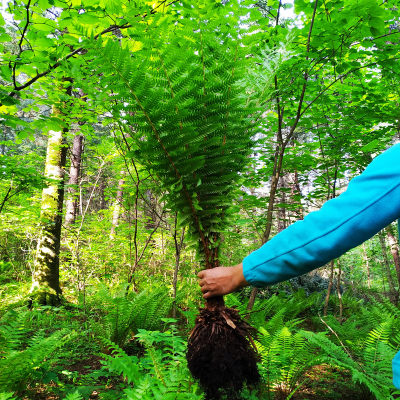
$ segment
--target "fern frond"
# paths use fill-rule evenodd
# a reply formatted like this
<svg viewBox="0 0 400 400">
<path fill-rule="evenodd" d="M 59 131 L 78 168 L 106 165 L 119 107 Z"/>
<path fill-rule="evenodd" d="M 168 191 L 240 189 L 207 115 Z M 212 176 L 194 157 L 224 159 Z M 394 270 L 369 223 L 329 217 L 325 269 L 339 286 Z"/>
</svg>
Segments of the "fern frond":
<svg viewBox="0 0 400 400">
<path fill-rule="evenodd" d="M 63 399 L 66 400 L 83 400 L 83 398 L 81 394 L 80 395 L 79 391 L 75 391 L 75 392 L 69 394 Z"/>
<path fill-rule="evenodd" d="M 69 338 L 66 331 L 62 331 L 56 332 L 46 338 L 39 340 L 39 336 L 37 336 L 37 340 L 34 340 L 29 347 L 21 351 L 13 351 L 8 354 L 6 358 L 0 359 L 0 390 L 18 389 L 24 387 L 36 370 L 42 366 L 46 360 L 54 351 L 62 346 Z"/>
<path fill-rule="evenodd" d="M 215 20 L 208 9 L 192 5 L 191 17 L 180 19 L 176 29 L 170 31 L 161 37 L 146 34 L 141 37 L 142 49 L 133 54 L 127 49 L 120 48 L 120 43 L 110 40 L 104 44 L 99 40 L 96 52 L 98 68 L 113 88 L 118 100 L 111 108 L 116 116 L 124 111 L 126 118 L 125 130 L 130 130 L 130 139 L 134 143 L 142 163 L 156 173 L 167 190 L 170 204 L 185 217 L 190 219 L 190 232 L 198 240 L 207 265 L 211 265 L 215 260 L 213 249 L 218 247 L 220 234 L 227 222 L 235 193 L 232 189 L 240 180 L 239 172 L 245 167 L 251 149 L 255 123 L 255 114 L 259 111 L 248 90 L 239 78 L 248 64 L 246 47 L 239 34 L 240 23 L 228 32 L 219 28 L 225 16 L 222 12 L 220 21 Z M 211 9 L 225 6 L 210 3 Z M 247 15 L 247 8 L 238 9 Z"/>
</svg>

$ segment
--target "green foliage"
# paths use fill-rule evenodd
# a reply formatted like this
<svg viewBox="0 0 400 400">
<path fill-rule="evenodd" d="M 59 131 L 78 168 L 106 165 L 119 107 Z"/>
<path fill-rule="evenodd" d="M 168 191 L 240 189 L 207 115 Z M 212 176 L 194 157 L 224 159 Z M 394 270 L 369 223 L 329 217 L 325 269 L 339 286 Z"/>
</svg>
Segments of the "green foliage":
<svg viewBox="0 0 400 400">
<path fill-rule="evenodd" d="M 172 299 L 165 288 L 156 286 L 148 288 L 139 293 L 130 293 L 126 295 L 119 293 L 114 297 L 104 285 L 96 295 L 97 300 L 101 300 L 102 312 L 106 312 L 104 318 L 101 322 L 99 329 L 102 333 L 102 335 L 121 347 L 125 344 L 130 334 L 135 334 L 141 329 L 153 330 L 160 326 L 163 318 L 167 317 L 172 308 Z"/>
<path fill-rule="evenodd" d="M 88 0 L 42 0 L 8 2 L 9 18 L 0 17 L 0 124 L 2 133 L 0 141 L 0 295 L 1 299 L 0 354 L 0 398 L 16 397 L 7 391 L 43 382 L 50 367 L 61 398 L 88 398 L 95 384 L 102 399 L 121 399 L 120 383 L 132 397 L 188 396 L 193 388 L 182 357 L 170 346 L 182 347 L 185 341 L 176 335 L 138 330 L 164 330 L 162 319 L 169 315 L 172 301 L 165 288 L 171 287 L 175 248 L 170 236 L 172 215 L 166 212 L 150 247 L 134 271 L 137 287 L 146 290 L 137 294 L 98 289 L 98 281 L 116 286 L 132 267 L 135 250 L 142 250 L 149 228 L 147 194 L 156 197 L 154 210 L 179 209 L 179 225 L 189 225 L 192 239 L 204 250 L 220 248 L 222 265 L 237 263 L 258 246 L 267 222 L 268 183 L 275 172 L 277 151 L 286 145 L 280 175 L 297 174 L 300 191 L 294 195 L 291 187 L 280 188 L 274 203 L 274 217 L 285 210 L 284 222 L 290 223 L 299 218 L 296 207 L 306 212 L 320 206 L 336 186 L 340 191 L 352 176 L 359 173 L 374 154 L 390 146 L 398 135 L 399 107 L 399 14 L 396 0 L 294 1 L 294 16 L 282 11 L 292 4 L 272 0 L 256 2 L 263 12 L 263 19 L 252 1 L 145 2 L 127 2 Z M 358 248 L 342 258 L 344 319 L 340 324 L 332 314 L 320 319 L 323 293 L 307 296 L 303 291 L 295 292 L 286 284 L 263 291 L 251 313 L 246 312 L 248 291 L 229 296 L 226 303 L 237 307 L 259 330 L 260 366 L 268 393 L 281 389 L 286 397 L 307 386 L 300 374 L 307 376 L 317 362 L 350 373 L 357 385 L 346 381 L 349 391 L 361 386 L 379 398 L 391 398 L 390 359 L 400 344 L 399 308 L 380 295 L 387 283 L 382 275 L 382 251 L 374 239 L 366 243 L 366 255 Z M 69 112 L 64 125 L 87 136 L 80 184 L 78 227 L 70 227 L 62 243 L 60 276 L 67 301 L 79 300 L 79 307 L 26 310 L 21 306 L 25 302 L 36 244 L 47 131 L 61 128 L 59 119 L 49 116 L 49 110 L 60 101 L 68 102 Z M 199 303 L 200 289 L 194 290 L 194 253 L 185 241 L 182 251 L 177 300 L 182 332 L 190 331 Z M 85 375 L 70 366 L 98 353 L 104 337 L 116 344 L 115 371 L 127 377 L 129 387 L 112 373 L 99 369 Z M 133 175 L 138 166 L 140 186 L 138 204 L 134 202 L 135 183 L 128 173 L 117 240 L 108 241 L 119 171 L 127 169 Z M 72 97 L 53 84 L 64 77 L 74 78 Z M 366 288 L 365 257 L 370 260 L 370 290 Z M 338 297 L 331 296 L 329 312 L 338 310 Z M 74 342 L 59 336 L 72 331 Z M 244 398 L 264 398 L 248 392 Z M 235 190 L 242 184 L 244 195 Z M 138 161 L 134 168 L 128 158 Z"/>
<path fill-rule="evenodd" d="M 257 347 L 262 358 L 260 370 L 267 384 L 267 390 L 272 391 L 273 387 L 277 385 L 283 385 L 288 395 L 297 390 L 305 381 L 304 374 L 314 366 L 320 364 L 320 359 L 306 339 L 302 336 L 300 332 L 294 332 L 295 327 L 302 321 L 294 319 L 284 323 L 280 314 L 269 320 L 267 324 L 259 329 L 259 336 L 257 342 Z"/>
<path fill-rule="evenodd" d="M 83 398 L 79 392 L 80 391 L 76 391 L 72 393 L 67 395 L 64 400 L 83 400 Z"/>
<path fill-rule="evenodd" d="M 10 326 L 1 326 L 1 333 L 2 351 L 0 354 L 0 390 L 15 390 L 25 388 L 27 384 L 41 375 L 41 369 L 49 368 L 54 359 L 50 362 L 50 356 L 54 356 L 54 352 L 60 348 L 70 338 L 66 331 L 62 330 L 46 336 L 44 331 L 37 331 L 27 342 L 27 346 L 21 346 L 22 342 L 22 335 L 26 334 L 17 323 Z"/>
<path fill-rule="evenodd" d="M 15 396 L 14 398 L 13 393 L 7 393 L 4 392 L 0 393 L 0 400 L 15 400 Z"/>
<path fill-rule="evenodd" d="M 346 369 L 350 371 L 354 382 L 358 382 L 365 385 L 374 395 L 378 400 L 391 399 L 392 385 L 392 379 L 391 361 L 394 356 L 395 352 L 385 341 L 385 335 L 387 332 L 387 326 L 380 326 L 369 333 L 363 351 L 363 357 L 360 361 L 356 361 L 346 350 L 332 342 L 324 333 L 302 332 L 302 334 L 309 342 L 323 350 L 323 354 L 320 358 L 321 362 L 326 362 Z"/>
<path fill-rule="evenodd" d="M 156 174 L 167 193 L 168 206 L 180 213 L 180 225 L 188 225 L 206 258 L 206 263 L 212 262 L 211 248 L 219 247 L 219 234 L 225 228 L 240 177 L 239 172 L 243 170 L 251 149 L 258 109 L 254 100 L 252 91 L 244 85 L 243 78 L 248 60 L 249 44 L 245 45 L 242 36 L 247 36 L 246 30 L 240 26 L 240 15 L 249 13 L 246 7 L 237 7 L 234 16 L 228 15 L 233 3 L 226 4 L 209 2 L 208 7 L 192 6 L 189 17 L 185 15 L 187 11 L 174 3 L 176 14 L 183 13 L 184 18 L 176 21 L 176 30 L 168 30 L 165 20 L 151 30 L 151 36 L 140 35 L 140 49 L 132 53 L 127 45 L 125 49 L 117 42 L 109 40 L 104 44 L 97 40 L 96 54 L 100 54 L 95 62 L 103 78 L 102 87 L 109 86 L 118 94 L 118 101 L 111 108 L 115 117 L 123 114 L 127 122 L 118 121 L 119 127 L 128 131 L 132 149 L 129 155 L 140 161 L 151 171 Z M 221 23 L 229 24 L 230 30 L 221 30 Z M 220 18 L 215 20 L 215 12 Z"/>
<path fill-rule="evenodd" d="M 145 355 L 140 359 L 135 356 L 129 356 L 115 344 L 108 342 L 108 346 L 112 351 L 112 356 L 107 356 L 104 364 L 111 372 L 122 374 L 128 385 L 124 391 L 125 399 L 133 400 L 167 399 L 171 400 L 186 399 L 202 399 L 203 395 L 199 391 L 197 384 L 193 382 L 186 365 L 186 341 L 180 338 L 172 325 L 171 329 L 165 332 L 140 330 L 136 337 L 145 349 Z"/>
</svg>

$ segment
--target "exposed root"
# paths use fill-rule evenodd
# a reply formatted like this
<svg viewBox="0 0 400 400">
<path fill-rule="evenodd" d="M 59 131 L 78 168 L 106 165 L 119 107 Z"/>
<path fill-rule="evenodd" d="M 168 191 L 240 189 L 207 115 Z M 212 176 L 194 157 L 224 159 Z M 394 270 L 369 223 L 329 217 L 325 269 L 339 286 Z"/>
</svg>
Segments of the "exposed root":
<svg viewBox="0 0 400 400">
<path fill-rule="evenodd" d="M 189 338 L 187 356 L 188 366 L 193 376 L 199 380 L 201 385 L 204 389 L 209 400 L 219 399 L 224 394 L 231 400 L 236 399 L 245 382 L 249 384 L 254 384 L 258 382 L 260 377 L 257 367 L 257 353 L 252 340 L 254 329 L 247 323 L 241 319 L 237 310 L 225 307 L 221 297 L 211 302 L 208 302 L 206 308 L 201 309 L 196 321 L 195 327 Z"/>
</svg>

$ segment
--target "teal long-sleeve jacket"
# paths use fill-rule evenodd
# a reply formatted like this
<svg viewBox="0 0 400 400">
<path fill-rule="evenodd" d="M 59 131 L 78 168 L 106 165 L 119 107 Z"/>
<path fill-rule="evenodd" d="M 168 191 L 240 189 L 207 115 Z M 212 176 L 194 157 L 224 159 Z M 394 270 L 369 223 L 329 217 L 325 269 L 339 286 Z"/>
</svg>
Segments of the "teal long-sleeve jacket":
<svg viewBox="0 0 400 400">
<path fill-rule="evenodd" d="M 278 234 L 260 248 L 252 253 L 243 260 L 243 271 L 246 281 L 255 287 L 262 287 L 289 279 L 301 275 L 325 264 L 329 261 L 340 256 L 350 249 L 360 244 L 400 217 L 400 144 L 397 144 L 374 159 L 368 166 L 363 173 L 351 180 L 346 191 L 336 198 L 328 201 L 318 210 L 307 215 L 304 219 L 293 224 Z M 400 388 L 400 351 L 393 361 L 394 383 L 396 387 Z"/>
</svg>

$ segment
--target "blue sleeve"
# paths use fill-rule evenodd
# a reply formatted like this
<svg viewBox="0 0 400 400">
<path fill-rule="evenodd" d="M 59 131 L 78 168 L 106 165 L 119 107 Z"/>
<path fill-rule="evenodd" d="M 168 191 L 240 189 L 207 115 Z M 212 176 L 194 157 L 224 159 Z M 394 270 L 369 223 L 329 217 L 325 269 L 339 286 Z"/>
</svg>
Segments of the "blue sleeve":
<svg viewBox="0 0 400 400">
<path fill-rule="evenodd" d="M 346 191 L 336 198 L 326 202 L 320 210 L 308 214 L 304 219 L 293 224 L 278 234 L 260 248 L 252 253 L 243 260 L 243 271 L 245 279 L 253 286 L 260 287 L 286 280 L 301 275 L 325 264 L 329 261 L 340 256 L 350 249 L 360 244 L 371 237 L 400 216 L 400 144 L 394 146 L 373 160 L 363 173 L 352 180 Z"/>
</svg>

